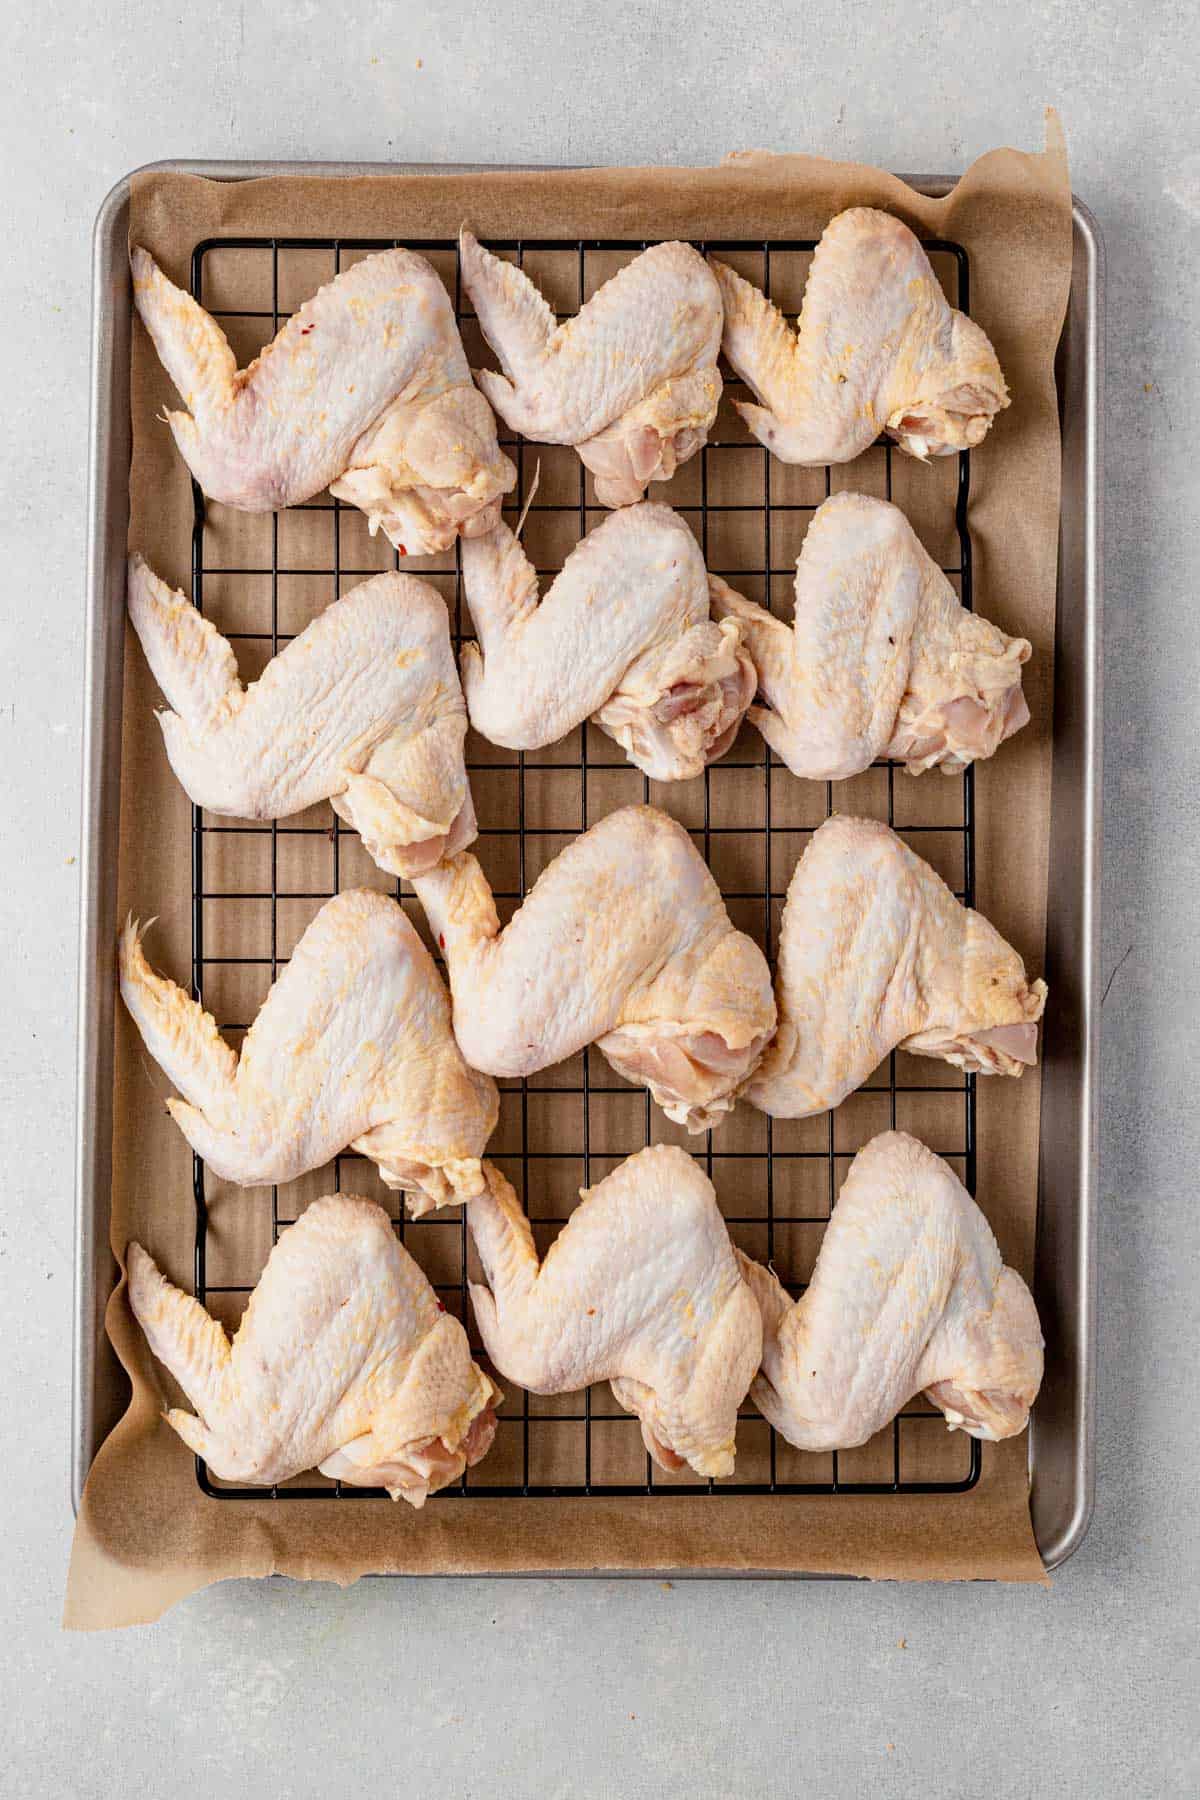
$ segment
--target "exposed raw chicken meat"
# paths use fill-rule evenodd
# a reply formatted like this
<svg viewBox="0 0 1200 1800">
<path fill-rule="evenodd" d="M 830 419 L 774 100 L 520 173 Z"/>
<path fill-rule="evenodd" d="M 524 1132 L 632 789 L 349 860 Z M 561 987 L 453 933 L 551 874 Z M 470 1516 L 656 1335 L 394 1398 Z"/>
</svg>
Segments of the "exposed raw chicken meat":
<svg viewBox="0 0 1200 1800">
<path fill-rule="evenodd" d="M 464 759 L 467 713 L 457 678 L 445 604 L 431 585 L 401 573 L 381 573 L 331 605 L 271 661 L 258 681 L 243 688 L 231 646 L 180 592 L 173 592 L 135 555 L 129 565 L 128 608 L 148 661 L 173 710 L 158 714 L 171 765 L 193 802 L 217 814 L 253 820 L 286 817 L 329 797 L 340 816 L 357 828 L 376 863 L 393 874 L 411 876 L 471 843 L 477 833 Z"/>
<path fill-rule="evenodd" d="M 939 764 L 949 774 L 991 753 L 1029 719 L 1021 687 L 1021 669 L 1032 651 L 1027 639 L 1012 638 L 961 605 L 950 583 L 924 549 L 899 509 L 878 499 L 845 492 L 827 499 L 813 515 L 796 568 L 794 628 L 714 580 L 715 615 L 737 620 L 756 670 L 761 704 L 750 711 L 750 719 L 795 775 L 822 780 L 842 780 L 863 770 L 879 757 L 904 761 L 913 775 Z"/>
<path fill-rule="evenodd" d="M 687 244 L 672 241 L 650 247 L 604 284 L 576 315 L 560 323 L 524 272 L 490 253 L 465 229 L 461 235 L 461 275 L 487 340 L 501 362 L 503 374 L 477 370 L 477 382 L 505 423 L 533 442 L 571 444 L 596 477 L 596 497 L 603 506 L 624 506 L 642 499 L 649 482 L 666 480 L 703 445 L 719 404 L 721 381 L 716 365 L 721 340 L 722 304 L 717 283 L 701 256 Z"/>
<path fill-rule="evenodd" d="M 560 1395 L 608 1378 L 619 1403 L 639 1417 L 646 1449 L 661 1467 L 675 1471 L 685 1462 L 702 1475 L 719 1478 L 733 1473 L 737 1411 L 759 1363 L 762 1338 L 757 1306 L 742 1277 L 711 1183 L 689 1155 L 675 1147 L 657 1146 L 637 1152 L 582 1196 L 578 1206 L 543 1260 L 538 1257 L 530 1225 L 508 1181 L 487 1163 L 488 1187 L 468 1204 L 468 1220 L 488 1285 L 471 1285 L 472 1303 L 483 1344 L 499 1373 L 535 1393 Z"/>
<path fill-rule="evenodd" d="M 803 1117 L 837 1107 L 893 1049 L 938 1058 L 973 1073 L 1016 1075 L 1036 1060 L 1036 1023 L 1043 1013 L 1047 989 L 1041 979 L 1029 984 L 1021 959 L 984 917 L 962 905 L 929 865 L 880 822 L 834 816 L 814 834 L 790 881 L 781 928 L 776 986 L 780 1022 L 774 1039 L 744 1091 L 753 1104 L 776 1117 Z"/>
<path fill-rule="evenodd" d="M 417 1507 L 483 1457 L 492 1441 L 500 1392 L 472 1360 L 463 1324 L 446 1312 L 420 1269 L 399 1242 L 385 1212 L 371 1201 L 337 1194 L 316 1201 L 279 1237 L 232 1342 L 199 1302 L 166 1280 L 144 1248 L 131 1242 L 127 1255 L 130 1303 L 153 1352 L 181 1385 L 197 1413 L 171 1408 L 166 1420 L 220 1480 L 255 1485 L 277 1484 L 314 1467 L 351 1485 L 383 1488 Z"/>
<path fill-rule="evenodd" d="M 739 1254 L 742 1270 L 761 1307 L 764 1331 L 762 1368 L 750 1392 L 765 1417 L 791 1444 L 808 1451 L 844 1450 L 865 1443 L 921 1391 L 943 1412 L 950 1426 L 987 1441 L 1006 1438 L 1024 1430 L 1043 1375 L 1043 1341 L 1034 1301 L 1020 1275 L 1004 1264 L 987 1220 L 947 1165 L 915 1138 L 891 1131 L 875 1138 L 854 1159 L 826 1229 L 811 1283 L 794 1305 L 772 1272 Z"/>
<path fill-rule="evenodd" d="M 386 1184 L 406 1190 L 413 1215 L 462 1199 L 482 1185 L 480 1157 L 499 1114 L 495 1083 L 466 1064 L 453 1035 L 449 995 L 417 933 L 398 903 L 377 892 L 351 891 L 328 900 L 304 933 L 236 1054 L 200 1005 L 145 962 L 138 925 L 128 922 L 118 946 L 122 996 L 151 1054 L 183 1096 L 166 1103 L 187 1140 L 219 1178 L 245 1186 L 283 1183 L 324 1164 L 349 1145 L 375 1161 Z"/>
<path fill-rule="evenodd" d="M 385 251 L 358 262 L 324 287 L 287 320 L 274 339 L 246 369 L 240 371 L 220 326 L 190 296 L 170 282 L 143 248 L 132 251 L 135 305 L 187 410 L 167 415 L 177 446 L 207 497 L 247 511 L 270 511 L 300 504 L 326 489 L 362 510 L 402 554 L 446 550 L 458 536 L 489 530 L 499 519 L 500 496 L 515 485 L 515 469 L 498 448 L 494 417 L 472 381 L 449 299 L 437 273 L 425 259 L 403 248 Z"/>
<path fill-rule="evenodd" d="M 567 846 L 546 870 L 503 931 L 486 878 L 472 854 L 457 856 L 414 882 L 448 965 L 459 1045 L 473 1066 L 502 1076 L 524 1076 L 564 1060 L 594 1041 L 619 1074 L 648 1088 L 667 1114 L 693 1132 L 706 1129 L 731 1108 L 736 1090 L 755 1067 L 776 1022 L 769 972 L 758 946 L 732 926 L 716 884 L 685 829 L 649 807 L 626 807 L 609 815 Z"/>
<path fill-rule="evenodd" d="M 723 350 L 734 371 L 749 385 L 760 405 L 734 402 L 752 433 L 784 463 L 815 465 L 852 461 L 884 431 L 919 460 L 972 447 L 984 438 L 995 414 L 1010 403 L 995 351 L 979 326 L 949 305 L 919 241 L 903 222 L 881 211 L 856 207 L 832 219 L 816 248 L 796 331 L 758 289 L 721 263 L 713 261 L 725 307 Z"/>
<path fill-rule="evenodd" d="M 661 781 L 693 778 L 730 747 L 753 691 L 754 673 L 734 621 L 718 624 L 711 620 L 709 580 L 697 541 L 678 515 L 665 506 L 645 503 L 615 512 L 580 542 L 539 604 L 537 575 L 507 525 L 462 547 L 463 590 L 480 641 L 463 648 L 462 673 L 472 724 L 491 743 L 526 750 L 557 742 L 586 718 L 593 717 L 649 776 Z"/>
</svg>

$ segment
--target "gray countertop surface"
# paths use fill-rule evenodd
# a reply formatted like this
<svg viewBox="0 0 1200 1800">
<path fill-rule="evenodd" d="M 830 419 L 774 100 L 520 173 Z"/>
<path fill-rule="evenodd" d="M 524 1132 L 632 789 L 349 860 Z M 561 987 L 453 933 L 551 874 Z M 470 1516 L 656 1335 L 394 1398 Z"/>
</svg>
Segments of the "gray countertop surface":
<svg viewBox="0 0 1200 1800">
<path fill-rule="evenodd" d="M 1193 1060 L 1200 995 L 1197 682 L 1200 675 L 1200 306 L 1199 38 L 1193 6 L 1124 0 L 1020 0 L 1007 8 L 851 0 L 826 8 L 761 0 L 487 6 L 333 5 L 86 6 L 69 1 L 24 15 L 0 66 L 4 199 L 0 557 L 6 591 L 0 706 L 5 872 L 0 901 L 8 1024 L 0 1039 L 8 1187 L 0 1225 L 0 1303 L 6 1424 L 0 1538 L 6 1618 L 0 1660 L 5 1739 L 0 1787 L 12 1795 L 385 1790 L 517 1796 L 664 1794 L 1192 1795 L 1199 1792 L 1195 1405 L 1200 1129 Z M 1098 1502 L 1091 1534 L 1048 1591 L 837 1584 L 570 1582 L 363 1583 L 354 1589 L 235 1582 L 193 1597 L 152 1628 L 87 1638 L 61 1634 L 59 1620 L 71 1526 L 66 1471 L 71 1289 L 73 1092 L 90 231 L 99 200 L 121 173 L 159 156 L 569 162 L 709 161 L 730 147 L 798 148 L 900 168 L 958 171 L 989 146 L 1040 144 L 1045 101 L 1062 109 L 1077 190 L 1098 216 L 1108 252 L 1107 659 L 1103 1113 Z"/>
</svg>

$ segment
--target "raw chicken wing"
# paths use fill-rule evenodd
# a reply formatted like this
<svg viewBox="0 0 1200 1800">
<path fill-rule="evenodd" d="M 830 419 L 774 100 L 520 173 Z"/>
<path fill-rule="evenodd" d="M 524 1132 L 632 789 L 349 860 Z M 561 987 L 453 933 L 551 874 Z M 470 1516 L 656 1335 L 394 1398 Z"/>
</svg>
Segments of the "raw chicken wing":
<svg viewBox="0 0 1200 1800">
<path fill-rule="evenodd" d="M 769 971 L 758 946 L 731 924 L 716 884 L 685 829 L 650 807 L 627 807 L 612 813 L 568 845 L 542 874 L 503 932 L 482 868 L 470 852 L 453 858 L 414 883 L 446 959 L 454 1002 L 454 1028 L 471 1065 L 513 1078 L 559 1063 L 594 1041 L 619 1074 L 649 1089 L 668 1116 L 695 1132 L 711 1126 L 732 1106 L 736 1091 L 755 1067 L 776 1023 Z"/>
<path fill-rule="evenodd" d="M 514 467 L 498 448 L 494 417 L 472 381 L 450 302 L 439 278 L 427 260 L 403 248 L 378 253 L 353 265 L 307 301 L 252 363 L 241 371 L 220 326 L 190 296 L 170 282 L 143 248 L 132 251 L 135 305 L 187 410 L 167 415 L 175 440 L 195 479 L 210 499 L 256 513 L 299 505 L 325 489 L 362 510 L 402 554 L 444 551 L 461 535 L 490 530 L 499 518 L 500 496 L 515 484 Z"/>
<path fill-rule="evenodd" d="M 722 302 L 717 282 L 701 256 L 686 243 L 668 242 L 650 247 L 604 284 L 576 315 L 560 323 L 530 279 L 518 268 L 489 253 L 464 229 L 460 241 L 462 278 L 487 340 L 501 362 L 503 374 L 477 370 L 477 382 L 505 423 L 534 442 L 574 445 L 595 478 L 599 504 L 618 508 L 641 499 L 649 482 L 666 480 L 702 446 L 717 410 L 722 384 L 716 365 L 721 342 Z"/>
<path fill-rule="evenodd" d="M 818 829 L 792 875 L 782 921 L 776 982 L 780 1027 L 745 1091 L 752 1103 L 775 1117 L 802 1117 L 835 1108 L 895 1048 L 944 1060 L 971 1073 L 1018 1075 L 1036 1060 L 1036 1024 L 1044 1009 L 1047 988 L 1041 979 L 1029 984 L 1021 959 L 984 917 L 962 905 L 936 873 L 882 822 L 835 816 Z"/>
<path fill-rule="evenodd" d="M 757 672 L 760 705 L 750 711 L 751 720 L 794 775 L 823 780 L 845 779 L 867 768 L 878 757 L 904 761 L 913 775 L 939 764 L 952 775 L 975 759 L 989 756 L 1030 718 L 1021 689 L 1021 669 L 1032 651 L 1027 639 L 1013 638 L 962 607 L 949 581 L 925 551 L 898 507 L 850 492 L 826 499 L 812 518 L 797 565 L 793 628 L 714 579 L 713 607 L 717 617 L 737 620 Z"/>
<path fill-rule="evenodd" d="M 277 1484 L 311 1468 L 355 1486 L 381 1487 L 417 1506 L 480 1460 L 492 1443 L 499 1390 L 472 1361 L 464 1326 L 442 1308 L 423 1273 L 398 1241 L 386 1213 L 371 1201 L 337 1194 L 316 1201 L 279 1237 L 232 1342 L 200 1303 L 166 1280 L 144 1248 L 131 1242 L 127 1256 L 130 1303 L 153 1352 L 177 1380 L 197 1412 L 169 1409 L 165 1419 L 220 1480 L 255 1485 Z"/>
<path fill-rule="evenodd" d="M 729 748 L 753 692 L 754 673 L 733 619 L 719 625 L 710 618 L 710 581 L 696 540 L 678 515 L 665 506 L 644 502 L 611 515 L 577 545 L 539 605 L 537 576 L 516 538 L 506 525 L 462 547 L 463 589 L 480 642 L 463 650 L 462 673 L 472 724 L 491 743 L 526 750 L 554 743 L 592 716 L 649 776 L 662 781 L 692 778 Z"/>
<path fill-rule="evenodd" d="M 429 584 L 399 573 L 382 573 L 332 604 L 270 662 L 259 680 L 243 688 L 231 646 L 179 591 L 173 592 L 135 555 L 129 563 L 129 613 L 156 679 L 175 710 L 159 713 L 170 764 L 194 803 L 220 815 L 259 820 L 286 817 L 329 797 L 339 815 L 358 830 L 375 861 L 391 873 L 410 876 L 471 843 L 477 832 L 462 750 L 467 726 L 443 600 Z"/>
<path fill-rule="evenodd" d="M 730 268 L 713 261 L 724 304 L 724 353 L 732 368 L 749 385 L 760 405 L 734 402 L 752 433 L 784 463 L 815 465 L 849 462 L 885 432 L 906 452 L 922 460 L 975 446 L 983 440 L 995 414 L 1010 403 L 995 351 L 979 326 L 949 305 L 919 241 L 903 222 L 877 209 L 856 208 L 839 214 L 827 227 L 815 251 L 796 331 L 766 296 Z"/>
<path fill-rule="evenodd" d="M 168 1099 L 167 1108 L 193 1148 L 219 1178 L 244 1186 L 284 1183 L 324 1164 L 349 1145 L 375 1161 L 386 1184 L 407 1190 L 413 1215 L 462 1199 L 482 1186 L 481 1155 L 499 1114 L 495 1083 L 466 1065 L 453 1034 L 449 996 L 430 957 L 400 905 L 379 893 L 359 889 L 330 898 L 307 928 L 245 1037 L 240 1056 L 222 1039 L 211 1016 L 175 984 L 153 972 L 143 956 L 139 927 L 128 922 L 119 944 L 121 993 L 148 1049 L 184 1098 Z"/>
<path fill-rule="evenodd" d="M 826 1230 L 810 1285 L 794 1305 L 772 1272 L 739 1253 L 739 1262 L 762 1310 L 763 1364 L 750 1395 L 769 1422 L 792 1444 L 809 1452 L 845 1449 L 864 1444 L 921 1391 L 943 1412 L 950 1427 L 991 1442 L 1023 1431 L 1043 1376 L 1043 1341 L 1034 1301 L 1020 1275 L 1005 1265 L 987 1220 L 945 1162 L 904 1132 L 877 1136 L 854 1159 Z"/>
<path fill-rule="evenodd" d="M 733 1473 L 737 1411 L 758 1365 L 763 1337 L 757 1305 L 741 1274 L 711 1183 L 689 1155 L 677 1147 L 657 1146 L 636 1153 L 581 1197 L 581 1202 L 540 1264 L 531 1229 L 510 1184 L 488 1163 L 488 1186 L 468 1205 L 468 1221 L 488 1284 L 470 1287 L 475 1316 L 486 1352 L 501 1375 L 538 1394 L 562 1394 L 608 1379 L 619 1404 L 638 1415 L 646 1448 L 661 1468 L 677 1471 L 685 1462 L 702 1475 L 719 1478 Z"/>
</svg>

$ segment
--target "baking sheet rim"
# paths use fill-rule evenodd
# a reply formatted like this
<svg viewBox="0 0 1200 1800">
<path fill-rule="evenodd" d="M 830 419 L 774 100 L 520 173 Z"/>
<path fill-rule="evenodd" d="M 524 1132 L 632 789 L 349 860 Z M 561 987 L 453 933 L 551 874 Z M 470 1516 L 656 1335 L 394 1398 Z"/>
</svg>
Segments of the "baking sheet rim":
<svg viewBox="0 0 1200 1800">
<path fill-rule="evenodd" d="M 106 1347 L 102 1312 L 115 1275 L 106 1230 L 111 1147 L 115 815 L 121 759 L 106 754 L 121 718 L 120 655 L 114 655 L 113 625 L 122 623 L 120 592 L 128 508 L 128 458 L 119 455 L 128 430 L 113 366 L 121 361 L 120 332 L 128 326 L 127 261 L 122 223 L 135 174 L 161 170 L 228 182 L 281 175 L 339 178 L 530 168 L 540 165 L 337 163 L 163 159 L 121 177 L 99 207 L 93 235 L 93 299 L 86 594 L 76 1147 L 76 1242 L 71 1439 L 71 1503 L 76 1514 L 99 1435 L 96 1430 L 98 1362 Z M 1060 1566 L 1078 1548 L 1089 1526 L 1094 1496 L 1095 1281 L 1101 720 L 1101 603 L 1100 598 L 1103 249 L 1094 215 L 1072 195 L 1074 259 L 1068 329 L 1079 298 L 1080 250 L 1084 259 L 1084 343 L 1071 346 L 1077 368 L 1065 394 L 1060 380 L 1064 466 L 1071 427 L 1081 431 L 1084 462 L 1080 526 L 1082 568 L 1065 571 L 1060 523 L 1059 601 L 1070 578 L 1079 583 L 1085 655 L 1071 671 L 1082 689 L 1082 757 L 1078 818 L 1084 843 L 1080 878 L 1084 949 L 1079 970 L 1078 1179 L 1073 1185 L 1077 1245 L 1072 1489 L 1064 1520 L 1038 1548 L 1048 1570 Z M 903 174 L 906 184 L 933 197 L 950 192 L 956 177 Z M 723 1570 L 578 1571 L 646 1576 L 674 1573 L 721 1579 Z M 1039 1432 L 1030 1432 L 1030 1473 L 1036 1532 Z M 1054 797 L 1058 800 L 1058 739 L 1054 747 Z M 1039 1224 L 1047 1198 L 1044 1180 L 1039 1180 Z M 1063 670 L 1056 658 L 1056 702 Z M 1053 1204 L 1067 1204 L 1060 1188 Z"/>
</svg>

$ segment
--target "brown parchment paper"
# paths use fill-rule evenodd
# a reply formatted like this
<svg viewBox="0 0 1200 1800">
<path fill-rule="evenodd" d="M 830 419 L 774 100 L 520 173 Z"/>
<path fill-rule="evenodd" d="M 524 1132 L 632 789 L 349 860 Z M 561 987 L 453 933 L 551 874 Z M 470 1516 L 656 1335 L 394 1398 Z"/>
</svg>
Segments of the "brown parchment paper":
<svg viewBox="0 0 1200 1800">
<path fill-rule="evenodd" d="M 465 220 L 483 237 L 770 239 L 816 237 L 834 214 L 855 203 L 886 207 L 924 233 L 956 239 L 970 253 L 971 311 L 995 343 L 1014 401 L 973 456 L 971 520 L 979 610 L 1035 646 L 1025 682 L 1033 723 L 977 773 L 977 903 L 1038 971 L 1043 956 L 1049 816 L 1050 734 L 1060 448 L 1052 362 L 1068 295 L 1071 244 L 1068 169 L 1058 121 L 1050 114 L 1044 154 L 998 150 L 979 159 L 945 199 L 928 199 L 879 170 L 796 155 L 740 154 L 713 168 L 598 169 L 329 179 L 285 177 L 230 184 L 153 171 L 133 179 L 130 233 L 184 286 L 198 241 L 230 236 L 452 237 Z M 627 1570 L 812 1571 L 885 1578 L 1045 1580 L 1029 1523 L 1025 1438 L 985 1448 L 982 1479 L 970 1493 L 948 1497 L 689 1497 L 435 1501 L 419 1513 L 393 1503 L 215 1502 L 197 1489 L 191 1455 L 160 1418 L 160 1379 L 133 1323 L 122 1282 L 108 1306 L 107 1329 L 134 1391 L 127 1411 L 99 1452 L 86 1486 L 71 1558 L 64 1623 L 83 1630 L 152 1620 L 179 1598 L 217 1579 L 274 1573 L 348 1583 L 368 1571 L 418 1573 Z M 157 913 L 152 959 L 186 984 L 190 958 L 188 802 L 169 771 L 153 711 L 159 696 L 131 637 L 125 664 L 119 912 Z M 146 1242 L 172 1278 L 190 1286 L 193 1224 L 190 1152 L 160 1103 L 165 1087 L 118 1007 L 111 1246 L 120 1262 L 131 1236 Z M 173 396 L 145 334 L 135 320 L 132 363 L 131 540 L 163 577 L 188 589 L 191 504 L 187 474 L 157 413 Z M 1009 1261 L 1030 1272 L 1036 1203 L 1039 1073 L 979 1083 L 978 1192 Z M 257 1266 L 270 1246 L 269 1212 L 229 1192 L 220 1199 L 222 1230 L 251 1240 Z M 895 458 L 896 498 L 921 531 L 923 507 L 947 468 L 927 470 Z M 861 486 L 856 463 L 838 472 L 840 486 Z"/>
</svg>

